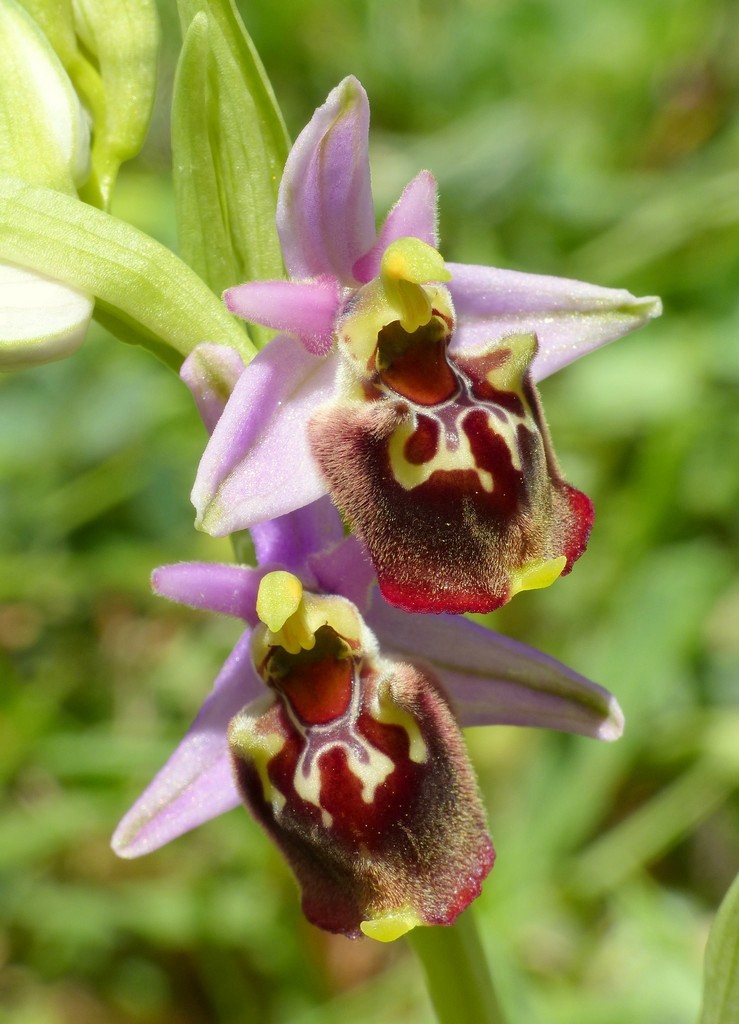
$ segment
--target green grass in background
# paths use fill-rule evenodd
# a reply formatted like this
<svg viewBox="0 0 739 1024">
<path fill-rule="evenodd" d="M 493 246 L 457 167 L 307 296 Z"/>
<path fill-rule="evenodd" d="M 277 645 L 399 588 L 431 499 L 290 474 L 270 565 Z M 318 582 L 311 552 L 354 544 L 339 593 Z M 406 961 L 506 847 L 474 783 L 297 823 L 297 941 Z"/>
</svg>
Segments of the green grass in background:
<svg viewBox="0 0 739 1024">
<path fill-rule="evenodd" d="M 587 7 L 572 0 L 431 2 L 254 0 L 240 5 L 295 135 L 340 77 L 355 72 L 371 94 L 374 185 L 380 214 L 421 166 L 440 179 L 442 250 L 448 258 L 579 277 L 665 299 L 663 320 L 545 381 L 542 391 L 557 450 L 569 479 L 594 497 L 598 516 L 589 551 L 570 576 L 548 591 L 523 595 L 492 618 L 496 627 L 547 650 L 615 691 L 627 715 L 627 735 L 617 744 L 504 728 L 469 733 L 499 858 L 476 909 L 511 1024 L 688 1024 L 697 1018 L 703 945 L 714 910 L 737 869 L 739 586 L 736 577 L 739 415 L 739 16 L 728 0 L 607 0 Z M 236 811 L 140 862 L 118 862 L 107 848 L 112 828 L 185 730 L 238 632 L 238 624 L 171 606 L 150 596 L 147 576 L 157 564 L 183 559 L 228 559 L 229 547 L 194 532 L 188 494 L 205 437 L 185 388 L 151 357 L 95 331 L 74 359 L 0 380 L 0 769 L 4 791 L 0 838 L 0 1020 L 15 1024 L 313 1024 L 432 1021 L 419 971 L 406 948 L 326 937 L 302 921 L 289 872 L 244 812 Z M 168 170 L 167 103 L 179 38 L 175 12 L 165 3 L 161 95 L 147 149 L 119 183 L 115 211 L 174 247 L 176 243 Z"/>
</svg>

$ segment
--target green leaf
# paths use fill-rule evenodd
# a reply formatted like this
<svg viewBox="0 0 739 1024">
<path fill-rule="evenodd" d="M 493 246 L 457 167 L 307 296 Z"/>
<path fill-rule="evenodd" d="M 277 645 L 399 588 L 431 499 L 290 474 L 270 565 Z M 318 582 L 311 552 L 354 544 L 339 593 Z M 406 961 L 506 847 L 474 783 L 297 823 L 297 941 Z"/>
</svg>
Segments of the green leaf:
<svg viewBox="0 0 739 1024">
<path fill-rule="evenodd" d="M 18 264 L 58 280 L 97 297 L 97 314 L 114 318 L 128 334 L 128 340 L 137 340 L 160 356 L 163 344 L 183 358 L 200 342 L 208 341 L 230 345 L 248 362 L 256 352 L 238 323 L 205 284 L 186 264 L 158 242 L 131 226 L 76 199 L 0 175 L 0 260 Z"/>
<path fill-rule="evenodd" d="M 199 11 L 204 11 L 217 23 L 239 68 L 244 85 L 254 105 L 259 131 L 264 147 L 270 170 L 272 190 L 276 201 L 281 176 L 290 146 L 290 140 L 273 90 L 255 47 L 246 30 L 233 0 L 178 0 L 180 18 L 184 36 L 191 21 Z"/>
<path fill-rule="evenodd" d="M 287 148 L 282 122 L 243 26 L 225 17 L 230 8 L 216 4 L 195 13 L 187 29 L 175 81 L 172 127 L 173 159 L 180 247 L 184 259 L 220 294 L 225 288 L 247 280 L 283 277 L 284 270 L 275 220 L 277 190 Z M 251 333 L 263 345 L 273 333 L 256 326 Z"/>
<path fill-rule="evenodd" d="M 703 1004 L 699 1024 L 737 1024 L 739 1020 L 739 876 L 738 874 L 720 907 L 710 932 L 705 955 Z"/>
<path fill-rule="evenodd" d="M 210 104 L 207 97 L 209 56 L 208 21 L 206 14 L 200 13 L 193 20 L 185 37 L 175 77 L 172 114 L 173 173 L 179 233 L 179 249 L 183 259 L 219 294 L 231 283 L 241 280 L 239 263 L 231 241 L 218 187 L 215 154 L 211 148 L 210 127 Z"/>
</svg>

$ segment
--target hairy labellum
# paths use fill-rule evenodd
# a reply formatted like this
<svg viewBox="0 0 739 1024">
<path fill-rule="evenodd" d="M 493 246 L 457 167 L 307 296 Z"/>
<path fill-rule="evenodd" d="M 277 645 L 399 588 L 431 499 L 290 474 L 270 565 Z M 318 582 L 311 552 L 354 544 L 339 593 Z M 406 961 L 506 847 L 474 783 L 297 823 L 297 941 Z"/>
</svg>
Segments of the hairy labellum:
<svg viewBox="0 0 739 1024">
<path fill-rule="evenodd" d="M 354 636 L 339 634 L 328 621 L 313 634 L 313 647 L 290 653 L 258 631 L 253 646 L 255 665 L 271 692 L 246 707 L 230 724 L 229 741 L 239 789 L 246 804 L 286 856 L 301 886 L 305 916 L 319 927 L 356 938 L 361 933 L 388 940 L 419 924 L 449 924 L 478 894 L 494 858 L 475 781 L 457 724 L 436 680 L 415 666 L 379 658 L 374 640 L 360 620 L 360 628 Z"/>
<path fill-rule="evenodd" d="M 456 359 L 450 350 L 452 311 L 442 287 L 429 290 L 434 301 L 428 321 L 408 332 L 397 319 L 376 327 L 384 311 L 374 281 L 348 310 L 338 334 L 347 372 L 355 383 L 348 397 L 317 412 L 309 427 L 312 450 L 336 502 L 369 547 L 383 595 L 392 603 L 411 611 L 491 611 L 521 590 L 547 585 L 569 569 L 584 550 L 592 522 L 592 507 L 587 497 L 562 481 L 529 369 L 538 347 L 533 334 L 512 335 Z"/>
</svg>

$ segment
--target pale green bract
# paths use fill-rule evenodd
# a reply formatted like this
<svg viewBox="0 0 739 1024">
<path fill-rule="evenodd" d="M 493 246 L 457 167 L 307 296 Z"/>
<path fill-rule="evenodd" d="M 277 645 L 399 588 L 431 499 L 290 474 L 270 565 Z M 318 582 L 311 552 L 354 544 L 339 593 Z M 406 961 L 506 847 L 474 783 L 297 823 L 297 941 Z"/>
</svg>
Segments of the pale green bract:
<svg viewBox="0 0 739 1024">
<path fill-rule="evenodd" d="M 284 123 L 261 62 L 230 0 L 197 1 L 179 0 L 184 40 L 175 78 L 172 119 L 173 170 L 181 257 L 218 293 L 240 281 L 284 276 L 281 248 L 275 225 L 275 205 L 281 176 L 289 145 Z M 272 331 L 256 325 L 248 331 L 259 347 L 272 335 Z"/>
<path fill-rule="evenodd" d="M 158 242 L 130 225 L 69 196 L 5 176 L 0 178 L 0 261 L 18 264 L 96 297 L 96 318 L 122 340 L 141 344 L 175 367 L 199 342 L 210 341 L 232 346 L 248 361 L 255 353 L 244 332 L 212 291 L 186 264 Z"/>
<path fill-rule="evenodd" d="M 95 130 L 92 158 L 93 175 L 88 188 L 89 198 L 105 209 L 109 207 L 111 193 L 120 165 L 135 156 L 143 143 L 148 127 L 155 94 L 157 62 L 160 32 L 155 0 L 73 0 L 73 10 L 76 33 L 87 52 L 93 56 L 99 70 L 99 86 L 88 99 L 92 107 Z"/>
</svg>

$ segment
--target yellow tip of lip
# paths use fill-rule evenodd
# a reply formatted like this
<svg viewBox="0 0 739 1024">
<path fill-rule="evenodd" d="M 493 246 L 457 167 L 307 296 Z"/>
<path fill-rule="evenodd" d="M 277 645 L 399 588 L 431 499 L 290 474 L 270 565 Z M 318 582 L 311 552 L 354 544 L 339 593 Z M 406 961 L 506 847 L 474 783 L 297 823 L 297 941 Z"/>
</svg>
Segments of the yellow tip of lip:
<svg viewBox="0 0 739 1024">
<path fill-rule="evenodd" d="M 376 919 L 360 922 L 360 928 L 364 935 L 377 941 L 384 942 L 394 941 L 414 928 L 421 923 L 417 917 L 411 913 L 402 912 L 393 914 L 388 914 Z"/>
<path fill-rule="evenodd" d="M 525 566 L 517 573 L 512 574 L 509 594 L 510 598 L 523 591 L 546 588 L 552 584 L 560 576 L 566 565 L 567 557 L 563 555 L 556 558 L 532 562 Z"/>
</svg>

